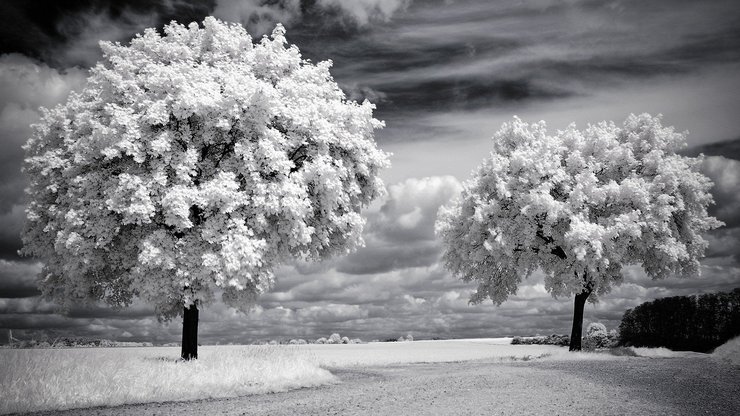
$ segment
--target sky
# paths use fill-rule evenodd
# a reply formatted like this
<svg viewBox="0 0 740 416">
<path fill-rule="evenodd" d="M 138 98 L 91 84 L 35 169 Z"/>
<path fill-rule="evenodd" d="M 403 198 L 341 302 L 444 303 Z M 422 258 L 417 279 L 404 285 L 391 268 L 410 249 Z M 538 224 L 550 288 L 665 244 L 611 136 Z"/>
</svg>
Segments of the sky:
<svg viewBox="0 0 740 416">
<path fill-rule="evenodd" d="M 315 62 L 331 59 L 333 77 L 351 100 L 370 100 L 377 105 L 375 116 L 387 123 L 375 136 L 380 148 L 392 153 L 392 167 L 382 173 L 389 194 L 366 209 L 365 247 L 348 256 L 313 264 L 287 263 L 276 269 L 277 284 L 247 316 L 217 302 L 200 312 L 199 340 L 204 344 L 242 343 L 297 338 L 314 339 L 335 333 L 365 340 L 396 338 L 411 333 L 416 339 L 484 337 L 570 333 L 573 299 L 551 297 L 545 290 L 541 273 L 535 273 L 502 305 L 467 303 L 475 285 L 457 280 L 440 264 L 441 244 L 433 233 L 437 209 L 460 192 L 463 183 L 491 149 L 491 136 L 516 114 L 527 122 L 545 120 L 550 130 L 612 119 L 619 124 L 631 113 L 663 114 L 663 123 L 688 132 L 686 155 L 706 154 L 701 168 L 714 182 L 715 205 L 709 211 L 727 224 L 707 235 L 710 245 L 699 276 L 652 281 L 637 265 L 624 268 L 625 283 L 586 308 L 584 322 L 600 322 L 615 330 L 625 310 L 656 298 L 732 290 L 740 285 L 740 7 L 735 0 L 498 0 L 245 0 L 27 1 L 5 0 L 0 6 L 0 343 L 7 342 L 7 328 L 19 339 L 51 340 L 63 336 L 163 343 L 180 341 L 181 322 L 158 323 L 152 307 L 137 301 L 128 309 L 114 310 L 104 305 L 79 305 L 63 316 L 34 286 L 40 260 L 17 256 L 24 213 L 23 146 L 42 106 L 53 107 L 84 86 L 87 70 L 101 58 L 98 40 L 127 42 L 146 27 L 161 27 L 172 19 L 185 24 L 211 16 L 243 24 L 256 40 L 280 22 L 287 28 L 288 41 L 297 45 L 305 58 Z"/>
</svg>

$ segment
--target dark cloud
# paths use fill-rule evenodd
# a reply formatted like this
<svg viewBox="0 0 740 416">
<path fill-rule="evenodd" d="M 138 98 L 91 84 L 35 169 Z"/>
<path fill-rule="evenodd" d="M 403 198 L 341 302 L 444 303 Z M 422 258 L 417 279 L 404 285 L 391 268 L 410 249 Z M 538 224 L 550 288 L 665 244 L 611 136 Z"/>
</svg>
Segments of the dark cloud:
<svg viewBox="0 0 740 416">
<path fill-rule="evenodd" d="M 733 140 L 718 142 L 707 144 L 690 147 L 683 151 L 682 154 L 695 157 L 701 154 L 708 156 L 721 156 L 729 159 L 740 160 L 740 138 L 738 138 Z"/>
<path fill-rule="evenodd" d="M 713 181 L 714 185 L 711 191 L 716 203 L 710 209 L 710 213 L 714 215 L 720 220 L 726 223 L 727 228 L 731 228 L 740 226 L 740 160 L 729 159 L 722 156 L 708 156 L 703 160 L 702 167 L 703 172 Z"/>
<path fill-rule="evenodd" d="M 36 296 L 40 294 L 36 285 L 36 277 L 41 270 L 41 265 L 38 263 L 27 263 L 9 260 L 0 259 L 0 299 L 7 298 L 11 299 L 16 298 L 26 298 Z"/>
<path fill-rule="evenodd" d="M 435 263 L 441 252 L 441 246 L 435 242 L 424 242 L 413 246 L 405 245 L 393 245 L 389 244 L 375 245 L 360 249 L 338 265 L 337 271 L 352 274 L 370 274 L 381 273 L 402 268 L 427 266 Z"/>
<path fill-rule="evenodd" d="M 95 63 L 100 57 L 97 41 L 102 40 L 119 41 L 126 42 L 134 35 L 147 27 L 160 27 L 173 20 L 187 24 L 192 21 L 200 21 L 213 9 L 214 1 L 186 0 L 130 0 L 126 1 L 106 0 L 74 0 L 70 1 L 40 0 L 31 2 L 10 0 L 0 3 L 0 54 L 16 52 L 41 60 L 55 67 L 66 67 L 76 65 L 88 67 Z"/>
</svg>

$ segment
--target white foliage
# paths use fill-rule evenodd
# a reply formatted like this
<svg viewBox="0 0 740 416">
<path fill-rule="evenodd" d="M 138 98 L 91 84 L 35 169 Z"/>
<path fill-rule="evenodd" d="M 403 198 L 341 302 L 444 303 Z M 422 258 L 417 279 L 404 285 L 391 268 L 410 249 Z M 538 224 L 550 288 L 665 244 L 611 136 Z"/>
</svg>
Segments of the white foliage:
<svg viewBox="0 0 740 416">
<path fill-rule="evenodd" d="M 674 152 L 685 145 L 684 135 L 661 125 L 660 117 L 629 115 L 621 128 L 609 121 L 591 125 L 581 131 L 572 126 L 549 135 L 544 122 L 529 125 L 518 118 L 503 125 L 494 137 L 493 150 L 465 184 L 461 195 L 451 206 L 440 208 L 436 230 L 445 243 L 444 261 L 448 269 L 465 281 L 478 281 L 478 287 L 470 302 L 477 303 L 489 298 L 499 305 L 515 292 L 522 280 L 539 268 L 545 272 L 545 288 L 555 296 L 568 296 L 592 289 L 589 300 L 594 301 L 622 281 L 621 269 L 624 265 L 639 264 L 654 279 L 675 275 L 694 275 L 699 273 L 699 261 L 708 245 L 701 233 L 723 224 L 707 214 L 707 207 L 713 200 L 709 190 L 713 183 L 698 170 L 701 159 L 681 156 Z"/>
<path fill-rule="evenodd" d="M 607 336 L 608 334 L 607 330 L 605 325 L 600 323 L 592 322 L 587 326 L 586 335 L 589 336 Z"/>
<path fill-rule="evenodd" d="M 387 155 L 377 148 L 372 135 L 383 123 L 372 117 L 373 104 L 348 101 L 329 73 L 331 62 L 311 63 L 302 59 L 298 47 L 286 45 L 285 30 L 279 24 L 270 36 L 255 44 L 241 25 L 223 23 L 209 16 L 202 25 L 166 25 L 163 36 L 151 28 L 132 40 L 130 46 L 102 42 L 104 60 L 91 69 L 86 88 L 55 108 L 45 111 L 26 146 L 25 172 L 30 176 L 28 219 L 23 235 L 24 253 L 46 261 L 40 284 L 46 296 L 66 305 L 89 299 L 101 299 L 117 306 L 127 306 L 136 295 L 154 304 L 160 317 L 169 318 L 180 312 L 183 306 L 210 303 L 215 289 L 221 289 L 226 303 L 247 311 L 258 295 L 273 286 L 273 267 L 290 258 L 314 260 L 349 252 L 361 243 L 363 220 L 358 212 L 385 191 L 378 170 L 389 165 Z"/>
<path fill-rule="evenodd" d="M 327 343 L 332 344 L 338 344 L 342 343 L 341 338 L 341 337 L 338 333 L 335 333 L 331 334 L 327 341 Z"/>
</svg>

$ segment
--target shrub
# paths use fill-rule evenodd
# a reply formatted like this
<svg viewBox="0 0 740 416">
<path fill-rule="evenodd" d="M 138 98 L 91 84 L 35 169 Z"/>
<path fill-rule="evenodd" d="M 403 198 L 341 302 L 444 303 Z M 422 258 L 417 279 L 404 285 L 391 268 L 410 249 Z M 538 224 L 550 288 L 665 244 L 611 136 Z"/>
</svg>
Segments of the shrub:
<svg viewBox="0 0 740 416">
<path fill-rule="evenodd" d="M 549 336 L 522 337 L 518 336 L 513 338 L 511 344 L 514 345 L 545 345 L 568 346 L 570 342 L 570 337 L 567 335 L 561 335 L 553 334 Z"/>
<path fill-rule="evenodd" d="M 586 330 L 586 334 L 583 338 L 582 346 L 584 350 L 593 350 L 606 348 L 609 344 L 609 336 L 605 325 L 593 322 L 589 324 Z"/>
</svg>

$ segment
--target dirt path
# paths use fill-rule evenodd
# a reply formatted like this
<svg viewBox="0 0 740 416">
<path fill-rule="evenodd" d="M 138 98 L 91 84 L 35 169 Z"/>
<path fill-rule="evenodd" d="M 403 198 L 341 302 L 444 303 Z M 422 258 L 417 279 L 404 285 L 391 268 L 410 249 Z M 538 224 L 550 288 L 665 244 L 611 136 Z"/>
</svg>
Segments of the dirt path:
<svg viewBox="0 0 740 416">
<path fill-rule="evenodd" d="M 342 384 L 281 393 L 225 399 L 174 403 L 161 403 L 75 410 L 68 414 L 93 415 L 282 415 L 480 415 L 701 415 L 740 415 L 740 367 L 720 365 L 708 358 L 670 359 L 631 358 L 625 361 L 536 361 L 509 363 L 473 362 L 438 364 L 423 364 L 332 371 L 342 380 Z"/>
</svg>

